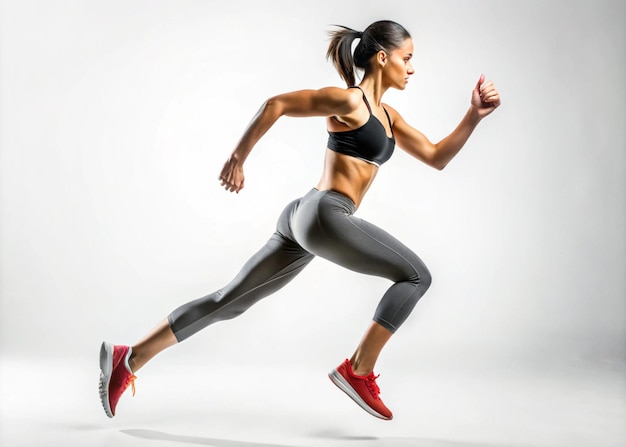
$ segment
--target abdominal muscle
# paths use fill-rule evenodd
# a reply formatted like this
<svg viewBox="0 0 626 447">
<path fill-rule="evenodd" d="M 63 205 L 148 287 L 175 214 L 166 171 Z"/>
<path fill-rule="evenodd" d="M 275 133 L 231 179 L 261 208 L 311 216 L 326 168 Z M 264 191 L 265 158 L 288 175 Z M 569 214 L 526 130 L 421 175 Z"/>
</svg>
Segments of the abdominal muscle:
<svg viewBox="0 0 626 447">
<path fill-rule="evenodd" d="M 327 148 L 325 156 L 324 169 L 320 180 L 317 186 L 318 191 L 329 190 L 338 192 L 350 198 L 358 209 L 358 207 L 373 181 L 378 171 L 378 167 L 366 161 L 350 156 L 338 153 Z"/>
</svg>

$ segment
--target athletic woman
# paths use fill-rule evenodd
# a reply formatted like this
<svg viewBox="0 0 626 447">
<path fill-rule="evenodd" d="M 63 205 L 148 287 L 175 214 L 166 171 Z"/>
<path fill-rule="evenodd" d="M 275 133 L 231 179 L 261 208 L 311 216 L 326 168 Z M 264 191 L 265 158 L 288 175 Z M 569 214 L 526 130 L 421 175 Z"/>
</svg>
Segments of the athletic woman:
<svg viewBox="0 0 626 447">
<path fill-rule="evenodd" d="M 212 323 L 236 317 L 258 301 L 286 285 L 317 255 L 353 271 L 387 278 L 393 283 L 382 297 L 373 315 L 373 319 L 352 356 L 329 373 L 331 381 L 371 415 L 387 420 L 392 419 L 392 413 L 381 401 L 373 370 L 382 348 L 406 319 L 431 283 L 430 273 L 419 257 L 390 234 L 354 215 L 380 168 L 392 155 L 395 145 L 426 164 L 440 170 L 459 152 L 478 123 L 500 105 L 500 98 L 495 86 L 482 75 L 473 90 L 469 109 L 459 124 L 447 137 L 435 144 L 404 121 L 398 112 L 381 100 L 388 88 L 403 90 L 414 71 L 411 62 L 414 50 L 411 35 L 400 25 L 391 21 L 377 21 L 360 32 L 341 26 L 332 32 L 328 54 L 348 88 L 330 87 L 282 94 L 268 99 L 250 123 L 220 173 L 219 182 L 227 191 L 239 193 L 244 186 L 244 162 L 257 142 L 281 116 L 309 117 L 325 116 L 329 136 L 321 179 L 308 193 L 288 204 L 278 219 L 276 230 L 265 245 L 249 259 L 232 281 L 218 291 L 180 306 L 134 346 L 114 345 L 103 341 L 100 352 L 100 396 L 107 416 L 113 417 L 120 397 L 130 384 L 134 388 L 135 373 L 159 352 L 189 337 Z M 363 71 L 361 82 L 356 86 L 356 69 Z M 355 39 L 359 43 L 352 49 Z"/>
</svg>

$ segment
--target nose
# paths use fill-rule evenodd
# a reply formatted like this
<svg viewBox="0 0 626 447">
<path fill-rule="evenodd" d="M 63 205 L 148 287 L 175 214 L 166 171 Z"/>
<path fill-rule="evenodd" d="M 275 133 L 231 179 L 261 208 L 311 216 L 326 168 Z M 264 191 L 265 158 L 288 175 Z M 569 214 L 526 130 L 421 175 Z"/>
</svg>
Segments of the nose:
<svg viewBox="0 0 626 447">
<path fill-rule="evenodd" d="M 410 75 L 414 74 L 415 72 L 415 71 L 411 63 L 409 62 L 407 65 L 407 74 Z"/>
</svg>

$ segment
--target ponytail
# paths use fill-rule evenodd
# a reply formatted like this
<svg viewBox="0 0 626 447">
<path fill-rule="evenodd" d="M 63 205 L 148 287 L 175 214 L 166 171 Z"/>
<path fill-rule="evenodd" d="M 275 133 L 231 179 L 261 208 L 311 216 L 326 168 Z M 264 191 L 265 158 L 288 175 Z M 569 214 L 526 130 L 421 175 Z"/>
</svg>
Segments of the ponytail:
<svg viewBox="0 0 626 447">
<path fill-rule="evenodd" d="M 406 39 L 411 37 L 407 30 L 397 23 L 389 20 L 383 20 L 372 23 L 362 32 L 337 24 L 337 29 L 329 32 L 330 42 L 327 52 L 326 57 L 332 61 L 340 76 L 350 87 L 356 84 L 356 68 L 362 69 L 366 71 L 370 68 L 371 58 L 379 51 L 389 52 L 401 46 Z M 361 39 L 352 53 L 352 47 L 353 43 L 357 39 Z"/>
<path fill-rule="evenodd" d="M 350 86 L 355 85 L 355 64 L 352 52 L 352 45 L 355 39 L 362 37 L 362 33 L 344 26 L 338 26 L 340 29 L 329 32 L 331 38 L 326 57 L 331 60 L 333 64 L 339 73 L 340 77 Z"/>
</svg>

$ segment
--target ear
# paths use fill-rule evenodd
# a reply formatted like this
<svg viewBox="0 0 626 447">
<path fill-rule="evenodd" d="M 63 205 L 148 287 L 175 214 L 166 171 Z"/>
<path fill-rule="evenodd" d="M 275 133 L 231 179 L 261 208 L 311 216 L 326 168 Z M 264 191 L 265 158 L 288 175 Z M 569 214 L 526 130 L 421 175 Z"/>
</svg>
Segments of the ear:
<svg viewBox="0 0 626 447">
<path fill-rule="evenodd" d="M 383 67 L 386 65 L 387 59 L 387 55 L 385 51 L 381 50 L 376 54 L 376 60 L 378 64 L 382 67 Z"/>
</svg>

